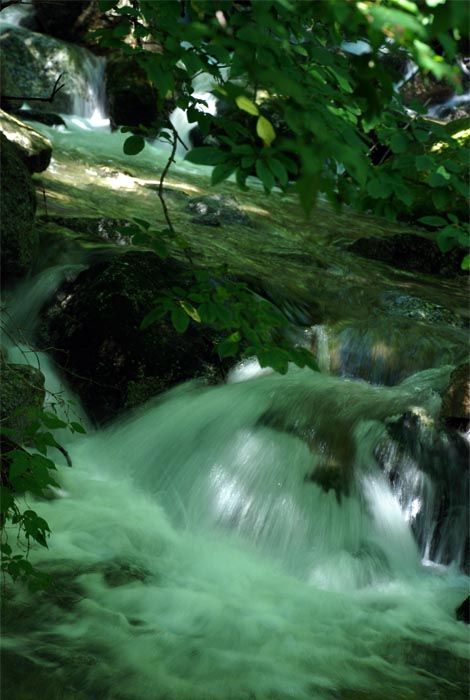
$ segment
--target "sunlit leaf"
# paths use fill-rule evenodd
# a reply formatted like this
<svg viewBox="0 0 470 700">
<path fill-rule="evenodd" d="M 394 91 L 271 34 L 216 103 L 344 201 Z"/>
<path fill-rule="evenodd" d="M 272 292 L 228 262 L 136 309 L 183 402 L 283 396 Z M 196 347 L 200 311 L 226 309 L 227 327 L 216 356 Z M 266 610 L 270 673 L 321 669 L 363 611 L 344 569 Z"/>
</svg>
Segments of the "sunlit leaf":
<svg viewBox="0 0 470 700">
<path fill-rule="evenodd" d="M 269 147 L 276 137 L 276 133 L 271 123 L 268 119 L 261 115 L 260 115 L 257 121 L 256 128 L 257 135 L 262 139 L 265 146 Z"/>
<path fill-rule="evenodd" d="M 188 316 L 195 321 L 199 323 L 201 322 L 201 318 L 199 314 L 197 309 L 194 306 L 183 300 L 182 300 L 178 302 Z"/>
<path fill-rule="evenodd" d="M 235 100 L 236 103 L 239 109 L 248 113 L 255 116 L 259 116 L 259 110 L 257 106 L 253 102 L 243 95 L 239 95 Z"/>
</svg>

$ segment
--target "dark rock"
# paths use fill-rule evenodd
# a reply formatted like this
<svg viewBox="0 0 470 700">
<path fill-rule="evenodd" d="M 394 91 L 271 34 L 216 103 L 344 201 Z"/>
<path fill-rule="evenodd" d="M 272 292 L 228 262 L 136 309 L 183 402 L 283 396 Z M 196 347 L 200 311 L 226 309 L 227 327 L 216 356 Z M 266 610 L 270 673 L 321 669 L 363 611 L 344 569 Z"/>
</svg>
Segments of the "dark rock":
<svg viewBox="0 0 470 700">
<path fill-rule="evenodd" d="M 41 343 L 53 348 L 53 356 L 66 373 L 68 381 L 77 392 L 91 415 L 98 421 L 106 420 L 128 407 L 137 405 L 153 395 L 187 379 L 205 376 L 206 366 L 214 367 L 213 334 L 201 325 L 191 323 L 185 334 L 178 334 L 166 316 L 142 331 L 140 324 L 145 315 L 153 308 L 155 299 L 165 290 L 175 285 L 184 286 L 185 267 L 170 260 L 163 261 L 152 253 L 128 252 L 101 263 L 83 272 L 72 282 L 63 287 L 52 304 L 43 315 L 40 337 Z M 220 378 L 220 373 L 215 366 L 216 375 Z"/>
<path fill-rule="evenodd" d="M 442 398 L 441 416 L 449 426 L 460 429 L 466 429 L 470 420 L 470 363 L 467 362 L 460 365 L 452 372 L 448 386 Z"/>
<path fill-rule="evenodd" d="M 21 157 L 21 153 L 16 145 L 10 142 L 4 135 L 0 133 L 0 162 L 1 174 L 0 183 L 2 211 L 0 235 L 2 254 L 2 275 L 1 282 L 3 286 L 28 273 L 37 254 L 38 244 L 38 237 L 34 227 L 34 221 L 36 206 L 36 199 L 35 192 L 31 177 Z"/>
<path fill-rule="evenodd" d="M 145 72 L 139 64 L 128 56 L 122 58 L 114 58 L 107 63 L 105 73 L 106 95 L 111 127 L 115 129 L 123 125 L 136 127 L 135 132 L 140 124 L 149 128 L 152 123 L 160 117 L 168 115 L 173 107 L 167 102 L 161 111 L 158 101 L 159 93 L 150 83 Z"/>
<path fill-rule="evenodd" d="M 38 30 L 43 33 L 66 41 L 79 41 L 83 39 L 91 24 L 96 20 L 100 13 L 97 0 L 46 0 L 32 0 L 36 12 L 35 16 Z"/>
<path fill-rule="evenodd" d="M 15 111 L 15 116 L 26 121 L 36 121 L 44 124 L 48 126 L 65 126 L 65 121 L 58 114 L 50 113 L 46 113 L 36 109 L 24 109 L 22 108 Z"/>
<path fill-rule="evenodd" d="M 0 109 L 0 130 L 9 140 L 17 145 L 23 161 L 30 172 L 43 172 L 49 165 L 52 153 L 52 144 L 47 138 L 31 127 L 13 116 Z"/>
<path fill-rule="evenodd" d="M 218 194 L 199 197 L 191 197 L 184 209 L 196 215 L 192 219 L 193 223 L 209 226 L 220 226 L 225 224 L 232 225 L 234 224 L 248 227 L 252 226 L 250 219 L 240 208 L 236 200 L 230 197 Z"/>
<path fill-rule="evenodd" d="M 48 221 L 52 222 L 84 236 L 98 238 L 121 245 L 130 245 L 133 234 L 126 235 L 126 229 L 130 229 L 134 227 L 128 220 L 118 219 L 113 219 L 105 217 L 48 217 Z"/>
<path fill-rule="evenodd" d="M 460 273 L 460 265 L 462 254 L 460 250 L 454 250 L 444 254 L 440 250 L 436 242 L 422 236 L 404 233 L 384 238 L 367 237 L 358 239 L 347 247 L 348 250 L 364 257 L 382 261 L 400 269 L 427 273 L 440 274 L 448 276 Z"/>
<path fill-rule="evenodd" d="M 470 595 L 461 603 L 461 605 L 456 608 L 456 616 L 457 620 L 462 621 L 469 625 L 470 621 Z"/>
</svg>

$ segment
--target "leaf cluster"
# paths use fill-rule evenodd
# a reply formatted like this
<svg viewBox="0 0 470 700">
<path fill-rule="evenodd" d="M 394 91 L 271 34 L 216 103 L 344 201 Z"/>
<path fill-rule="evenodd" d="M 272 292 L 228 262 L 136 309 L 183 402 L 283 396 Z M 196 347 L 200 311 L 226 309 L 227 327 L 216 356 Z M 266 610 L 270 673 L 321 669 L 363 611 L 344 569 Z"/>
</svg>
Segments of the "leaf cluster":
<svg viewBox="0 0 470 700">
<path fill-rule="evenodd" d="M 54 461 L 47 456 L 49 448 L 62 449 L 51 431 L 66 428 L 75 433 L 85 433 L 83 426 L 75 421 L 67 422 L 61 419 L 52 411 L 44 411 L 36 407 L 31 407 L 18 412 L 26 422 L 23 432 L 28 448 L 22 447 L 15 442 L 15 431 L 5 427 L 1 428 L 2 453 L 1 459 L 0 510 L 0 538 L 1 570 L 3 575 L 7 574 L 13 581 L 22 580 L 33 590 L 46 587 L 50 581 L 49 576 L 35 568 L 28 560 L 29 548 L 34 543 L 46 548 L 50 530 L 48 523 L 33 510 L 27 507 L 23 510 L 23 501 L 26 505 L 27 493 L 41 498 L 50 487 L 60 487 L 53 473 L 57 471 Z M 9 541 L 11 528 L 16 530 L 16 552 L 12 547 Z"/>
</svg>

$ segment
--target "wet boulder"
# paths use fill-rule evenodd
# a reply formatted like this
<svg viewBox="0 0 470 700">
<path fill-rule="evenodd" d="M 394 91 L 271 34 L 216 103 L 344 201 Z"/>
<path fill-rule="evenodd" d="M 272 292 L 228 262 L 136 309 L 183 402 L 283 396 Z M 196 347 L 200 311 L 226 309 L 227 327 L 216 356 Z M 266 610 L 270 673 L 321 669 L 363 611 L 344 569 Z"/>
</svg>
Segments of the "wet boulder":
<svg viewBox="0 0 470 700">
<path fill-rule="evenodd" d="M 381 261 L 390 264 L 399 269 L 435 274 L 452 275 L 459 273 L 462 251 L 454 250 L 444 254 L 440 250 L 436 242 L 423 236 L 412 234 L 404 233 L 383 238 L 371 237 L 364 237 L 358 239 L 348 246 L 349 251 L 367 258 Z"/>
<path fill-rule="evenodd" d="M 28 273 L 36 257 L 38 248 L 38 236 L 34 226 L 36 206 L 36 199 L 35 192 L 31 177 L 23 161 L 20 149 L 0 133 L 0 165 L 1 169 L 0 188 L 2 208 L 2 223 L 0 231 L 0 236 L 2 255 L 2 287 Z"/>
<path fill-rule="evenodd" d="M 101 69 L 102 61 L 84 48 L 37 33 L 18 26 L 4 25 L 0 30 L 0 64 L 2 79 L 2 93 L 7 111 L 17 111 L 28 98 L 50 98 L 57 80 L 62 76 L 61 81 L 62 87 L 51 100 L 33 102 L 36 111 L 91 116 L 96 106 L 91 87 Z"/>
<path fill-rule="evenodd" d="M 218 194 L 199 197 L 191 197 L 184 209 L 193 214 L 192 222 L 201 225 L 216 227 L 226 224 L 233 224 L 250 227 L 252 225 L 250 219 L 240 207 L 234 198 Z"/>
<path fill-rule="evenodd" d="M 23 161 L 30 172 L 43 172 L 49 165 L 52 153 L 52 143 L 44 136 L 37 131 L 14 116 L 0 109 L 0 130 L 9 140 L 17 145 Z"/>
<path fill-rule="evenodd" d="M 44 113 L 37 109 L 25 108 L 21 108 L 15 111 L 15 116 L 20 119 L 23 119 L 27 121 L 35 121 L 46 125 L 47 126 L 66 126 L 64 119 L 57 114 L 53 113 Z"/>
<path fill-rule="evenodd" d="M 159 92 L 150 83 L 145 72 L 139 64 L 129 56 L 112 58 L 106 65 L 105 74 L 106 97 L 111 126 L 114 130 L 123 125 L 135 127 L 136 132 L 140 124 L 149 128 L 154 121 L 169 114 L 172 109 L 172 104 L 165 102 L 165 107 L 161 110 L 158 103 Z"/>
<path fill-rule="evenodd" d="M 69 41 L 78 41 L 83 40 L 87 31 L 96 21 L 100 13 L 97 0 L 61 0 L 33 0 L 36 23 L 39 31 L 50 36 Z"/>
<path fill-rule="evenodd" d="M 197 377 L 221 377 L 213 352 L 214 338 L 210 331 L 199 324 L 191 323 L 184 334 L 176 333 L 169 318 L 165 316 L 144 330 L 139 329 L 141 322 L 163 290 L 175 285 L 184 286 L 185 267 L 168 259 L 164 261 L 154 254 L 134 251 L 118 255 L 109 260 L 98 263 L 61 288 L 53 303 L 44 311 L 39 336 L 40 343 L 51 348 L 54 358 L 94 419 L 98 421 L 106 421 L 122 411 L 142 403 L 151 397 L 182 381 Z"/>
<path fill-rule="evenodd" d="M 460 429 L 466 429 L 470 421 L 470 363 L 466 362 L 458 366 L 452 373 L 450 377 L 449 383 L 442 397 L 441 416 L 448 426 Z"/>
</svg>

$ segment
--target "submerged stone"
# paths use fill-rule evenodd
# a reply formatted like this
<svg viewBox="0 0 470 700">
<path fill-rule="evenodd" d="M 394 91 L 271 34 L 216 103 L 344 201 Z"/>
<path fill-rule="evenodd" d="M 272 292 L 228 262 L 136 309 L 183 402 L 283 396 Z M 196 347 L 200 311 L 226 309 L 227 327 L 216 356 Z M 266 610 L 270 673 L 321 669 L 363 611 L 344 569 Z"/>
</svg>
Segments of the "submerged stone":
<svg viewBox="0 0 470 700">
<path fill-rule="evenodd" d="M 218 227 L 227 224 L 237 224 L 248 227 L 252 225 L 250 219 L 243 211 L 235 199 L 227 196 L 217 194 L 200 197 L 192 197 L 186 205 L 186 210 L 194 214 L 192 222 L 201 225 Z"/>
</svg>

